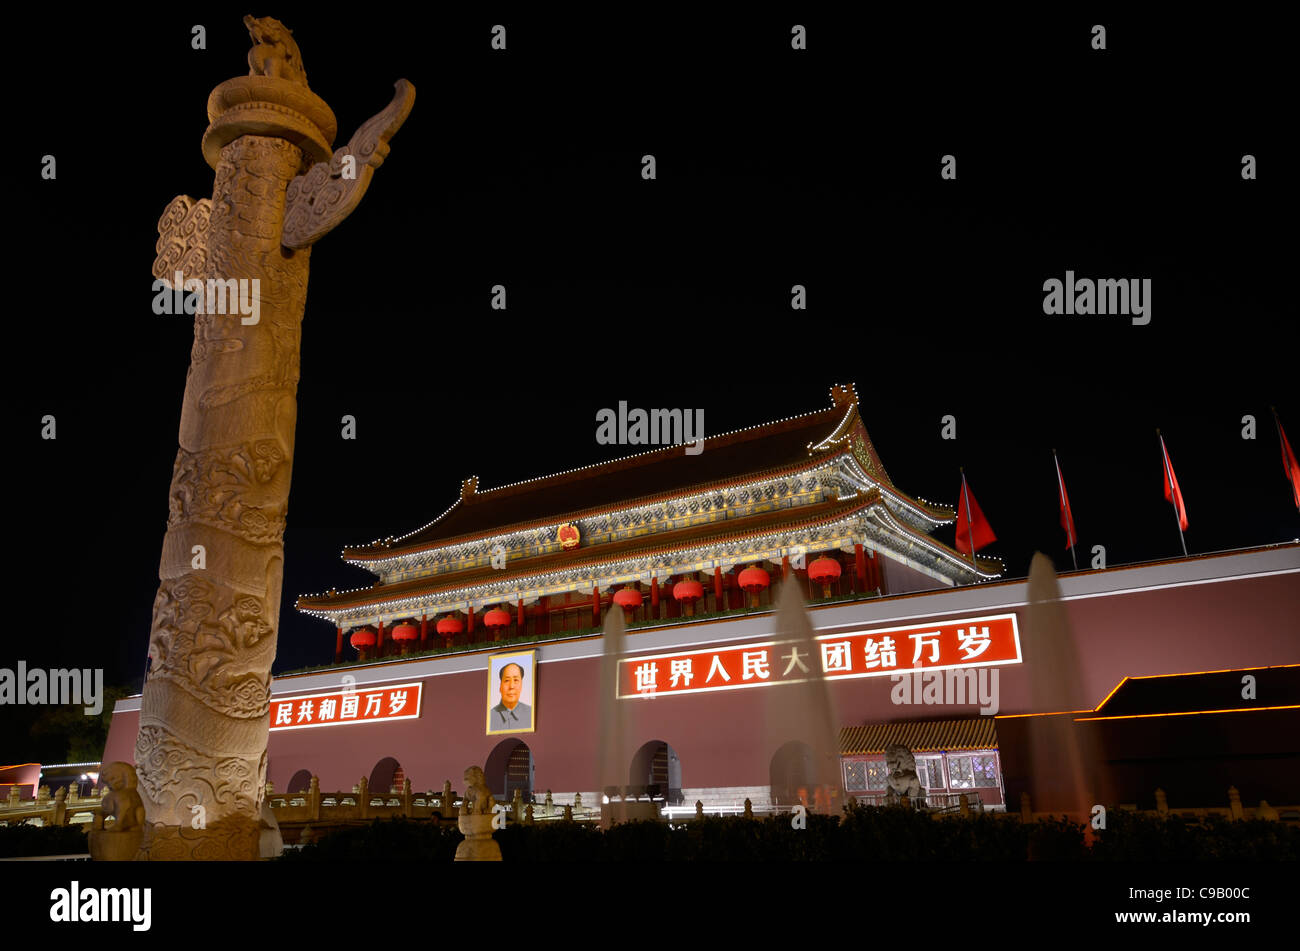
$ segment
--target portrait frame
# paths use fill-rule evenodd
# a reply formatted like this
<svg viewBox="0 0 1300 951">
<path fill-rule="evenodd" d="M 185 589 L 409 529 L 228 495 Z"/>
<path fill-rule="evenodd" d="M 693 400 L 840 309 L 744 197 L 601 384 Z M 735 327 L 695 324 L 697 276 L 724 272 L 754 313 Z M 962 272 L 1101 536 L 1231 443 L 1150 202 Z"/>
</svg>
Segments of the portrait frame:
<svg viewBox="0 0 1300 951">
<path fill-rule="evenodd" d="M 536 661 L 537 650 L 533 649 L 504 652 L 488 656 L 488 676 L 486 712 L 486 735 L 532 733 L 536 731 L 537 702 Z M 523 677 L 518 702 L 520 706 L 527 706 L 529 712 L 527 727 L 502 726 L 500 714 L 495 709 L 503 703 L 501 670 L 511 664 L 517 664 L 523 672 Z"/>
</svg>

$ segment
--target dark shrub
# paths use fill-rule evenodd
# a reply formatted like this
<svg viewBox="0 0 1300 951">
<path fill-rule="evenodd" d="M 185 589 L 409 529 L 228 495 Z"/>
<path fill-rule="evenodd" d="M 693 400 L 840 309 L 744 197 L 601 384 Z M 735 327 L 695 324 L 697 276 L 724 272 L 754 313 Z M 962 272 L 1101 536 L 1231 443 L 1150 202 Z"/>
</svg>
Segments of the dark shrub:
<svg viewBox="0 0 1300 951">
<path fill-rule="evenodd" d="M 298 850 L 286 850 L 280 860 L 287 861 L 345 861 L 349 862 L 416 861 L 453 861 L 456 848 L 463 839 L 459 831 L 449 826 L 440 826 L 435 823 L 415 822 L 402 818 L 389 820 L 377 820 L 366 825 L 337 830 Z"/>
<path fill-rule="evenodd" d="M 88 853 L 88 844 L 82 825 L 38 827 L 30 825 L 0 826 L 0 857 L 12 857 Z"/>
</svg>

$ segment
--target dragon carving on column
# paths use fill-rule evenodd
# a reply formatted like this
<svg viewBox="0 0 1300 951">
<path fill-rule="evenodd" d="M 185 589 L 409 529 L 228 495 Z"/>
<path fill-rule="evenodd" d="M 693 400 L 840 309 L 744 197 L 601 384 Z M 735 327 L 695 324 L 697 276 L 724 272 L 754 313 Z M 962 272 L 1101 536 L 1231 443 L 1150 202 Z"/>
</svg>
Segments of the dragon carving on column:
<svg viewBox="0 0 1300 951">
<path fill-rule="evenodd" d="M 172 200 L 159 221 L 153 277 L 179 292 L 215 284 L 253 288 L 260 318 L 250 321 L 198 308 L 183 405 L 153 621 L 135 757 L 146 818 L 140 859 L 257 859 L 269 723 L 270 674 L 278 628 L 284 533 L 294 443 L 301 329 L 311 247 L 356 208 L 414 103 L 415 88 L 399 79 L 391 104 L 360 127 L 344 147 L 331 149 L 338 127 L 330 107 L 309 89 L 300 52 L 288 29 L 276 19 L 244 19 L 252 41 L 248 75 L 223 82 L 209 96 L 202 152 L 215 173 L 213 197 L 197 200 L 183 194 Z"/>
</svg>

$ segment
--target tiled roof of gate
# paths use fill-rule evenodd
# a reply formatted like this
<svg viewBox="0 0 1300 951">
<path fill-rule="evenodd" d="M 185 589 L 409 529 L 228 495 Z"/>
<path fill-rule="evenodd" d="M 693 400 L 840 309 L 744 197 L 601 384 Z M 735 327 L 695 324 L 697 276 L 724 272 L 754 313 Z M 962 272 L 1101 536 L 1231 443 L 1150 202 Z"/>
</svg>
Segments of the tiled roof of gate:
<svg viewBox="0 0 1300 951">
<path fill-rule="evenodd" d="M 843 728 L 840 732 L 840 755 L 880 754 L 890 744 L 901 743 L 914 753 L 947 750 L 980 749 L 994 749 L 998 747 L 994 718 L 982 716 L 968 719 L 877 724 Z"/>
<path fill-rule="evenodd" d="M 810 462 L 809 444 L 824 438 L 844 414 L 843 409 L 835 406 L 805 416 L 705 440 L 703 453 L 688 456 L 682 444 L 505 487 L 472 491 L 443 516 L 392 546 L 394 550 L 411 550 L 435 542 L 523 525 L 553 521 L 580 511 L 627 503 L 631 500 L 658 495 L 670 496 L 695 487 Z M 381 548 L 357 546 L 348 550 L 349 555 L 391 554 Z"/>
<path fill-rule="evenodd" d="M 461 498 L 430 523 L 404 536 L 343 549 L 345 560 L 373 561 L 493 534 L 523 530 L 630 506 L 665 500 L 726 485 L 742 484 L 814 465 L 849 449 L 849 437 L 859 440 L 861 451 L 871 458 L 875 477 L 891 487 L 891 491 L 942 521 L 953 518 L 956 513 L 946 507 L 908 496 L 894 488 L 860 419 L 856 394 L 851 385 L 837 385 L 831 389 L 832 405 L 824 409 L 704 438 L 703 453 L 689 456 L 684 445 L 674 445 L 492 489 L 479 489 L 477 476 L 463 481 Z"/>
</svg>

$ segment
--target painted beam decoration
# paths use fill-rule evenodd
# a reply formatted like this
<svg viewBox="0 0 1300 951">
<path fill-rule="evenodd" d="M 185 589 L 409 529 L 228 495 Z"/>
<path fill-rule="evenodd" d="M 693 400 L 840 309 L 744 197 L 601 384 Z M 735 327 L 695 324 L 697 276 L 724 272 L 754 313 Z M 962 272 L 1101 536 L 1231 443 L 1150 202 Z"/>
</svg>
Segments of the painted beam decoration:
<svg viewBox="0 0 1300 951">
<path fill-rule="evenodd" d="M 338 691 L 281 699 L 271 699 L 271 731 L 277 731 L 419 718 L 422 693 L 422 682 L 359 689 L 350 685 Z"/>
<path fill-rule="evenodd" d="M 1015 664 L 1023 662 L 1016 615 L 1006 614 L 917 625 L 817 636 L 815 657 L 803 643 L 791 641 L 758 643 L 708 650 L 655 655 L 620 660 L 617 698 L 656 697 L 801 682 L 818 675 L 827 680 L 887 676 L 900 673 Z"/>
</svg>

